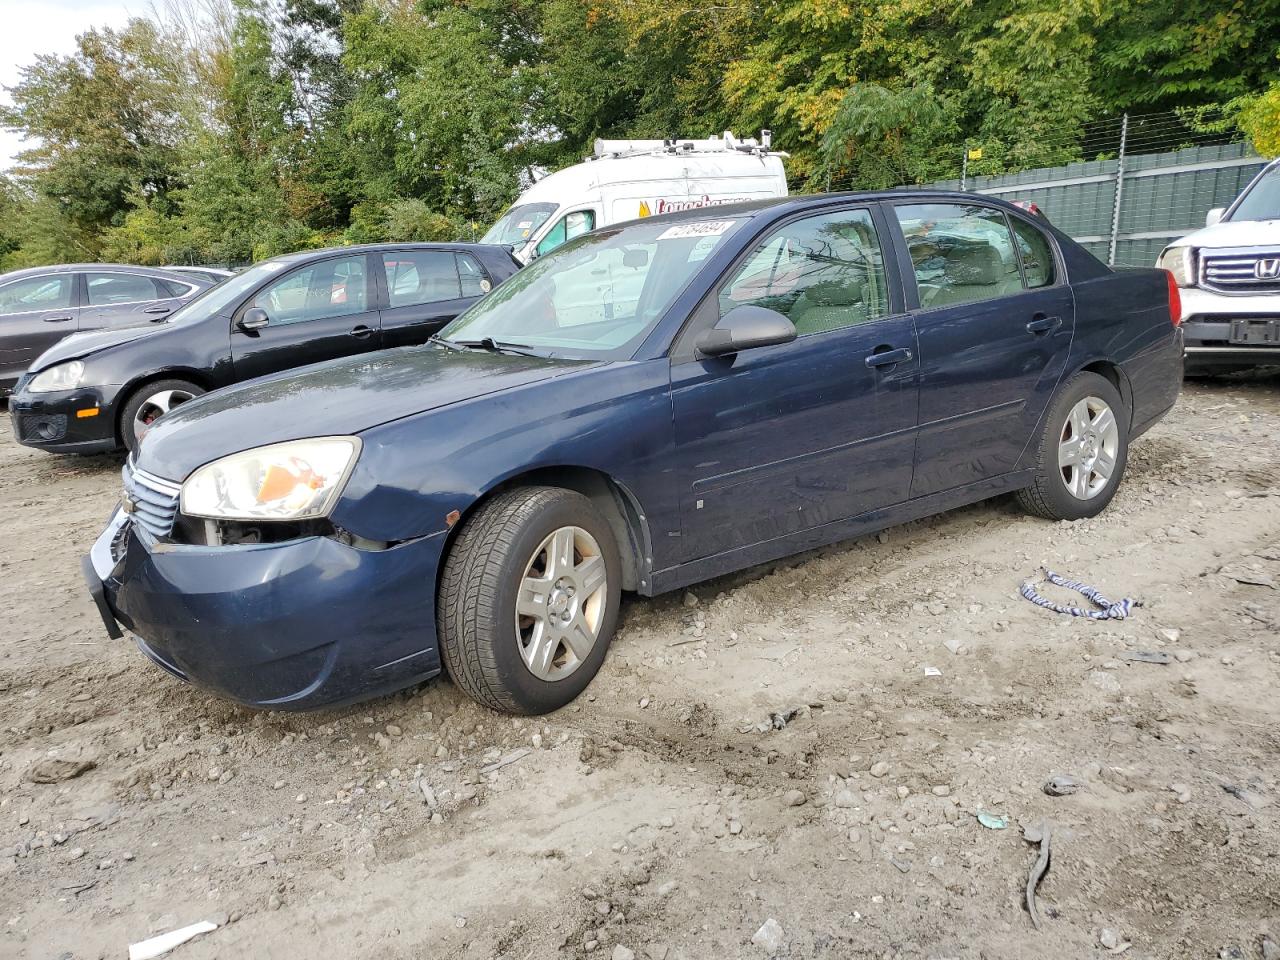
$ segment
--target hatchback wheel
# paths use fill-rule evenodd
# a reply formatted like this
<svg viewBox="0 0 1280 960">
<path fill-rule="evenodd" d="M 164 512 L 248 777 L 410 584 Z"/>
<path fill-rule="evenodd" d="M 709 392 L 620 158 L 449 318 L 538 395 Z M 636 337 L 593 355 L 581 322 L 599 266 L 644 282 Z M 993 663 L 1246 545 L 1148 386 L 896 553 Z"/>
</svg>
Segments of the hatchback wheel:
<svg viewBox="0 0 1280 960">
<path fill-rule="evenodd" d="M 1035 480 L 1031 486 L 1019 492 L 1019 501 L 1028 512 L 1050 519 L 1077 519 L 1095 516 L 1105 508 L 1114 495 L 1126 466 L 1129 414 L 1117 389 L 1105 378 L 1090 372 L 1081 372 L 1066 383 L 1055 398 L 1047 415 L 1039 446 Z"/>
<path fill-rule="evenodd" d="M 464 692 L 483 705 L 513 713 L 539 714 L 558 709 L 576 698 L 599 670 L 615 629 L 619 606 L 621 569 L 617 546 L 607 522 L 587 497 L 560 488 L 532 487 L 510 491 L 483 505 L 467 522 L 445 561 L 437 612 L 439 640 L 445 667 Z"/>
<path fill-rule="evenodd" d="M 143 385 L 131 395 L 122 410 L 120 421 L 120 434 L 125 446 L 130 452 L 134 452 L 151 424 L 162 415 L 205 392 L 201 387 L 187 381 L 173 379 L 158 381 Z"/>
</svg>

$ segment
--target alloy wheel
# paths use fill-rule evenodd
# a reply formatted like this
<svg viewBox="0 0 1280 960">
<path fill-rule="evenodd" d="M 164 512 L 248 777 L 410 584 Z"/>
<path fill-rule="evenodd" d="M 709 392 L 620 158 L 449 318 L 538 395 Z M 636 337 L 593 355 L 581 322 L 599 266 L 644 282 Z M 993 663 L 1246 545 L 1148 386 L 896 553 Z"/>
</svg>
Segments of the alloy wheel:
<svg viewBox="0 0 1280 960">
<path fill-rule="evenodd" d="M 598 641 L 607 599 L 607 570 L 599 544 L 589 532 L 578 526 L 566 526 L 552 531 L 533 552 L 520 583 L 516 604 L 516 627 L 521 656 L 530 672 L 538 679 L 551 682 L 564 679 L 574 673 L 586 660 Z"/>
<path fill-rule="evenodd" d="M 146 398 L 135 415 L 132 427 L 136 439 L 140 441 L 154 421 L 173 408 L 193 399 L 195 395 L 189 391 L 180 389 L 168 389 L 156 393 Z"/>
<path fill-rule="evenodd" d="M 1063 481 L 1068 491 L 1078 500 L 1090 500 L 1104 491 L 1110 482 L 1116 467 L 1119 448 L 1119 429 L 1114 412 L 1105 401 L 1095 396 L 1088 396 L 1074 405 L 1068 415 L 1062 429 L 1058 452 L 1058 462 Z"/>
</svg>

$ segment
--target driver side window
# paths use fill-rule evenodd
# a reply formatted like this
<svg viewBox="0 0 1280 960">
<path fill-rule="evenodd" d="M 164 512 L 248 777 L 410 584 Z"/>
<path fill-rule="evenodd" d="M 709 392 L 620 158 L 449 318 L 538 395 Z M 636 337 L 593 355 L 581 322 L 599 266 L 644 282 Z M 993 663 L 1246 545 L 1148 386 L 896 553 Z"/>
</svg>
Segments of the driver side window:
<svg viewBox="0 0 1280 960">
<path fill-rule="evenodd" d="M 735 307 L 749 304 L 772 309 L 790 318 L 800 336 L 825 332 L 878 319 L 889 314 L 886 279 L 881 248 L 869 210 L 861 209 L 829 213 L 788 223 L 762 242 L 718 295 L 721 317 Z"/>
<path fill-rule="evenodd" d="M 536 251 L 538 256 L 542 256 L 576 237 L 591 231 L 595 225 L 595 216 L 592 210 L 581 210 L 569 213 L 560 219 L 537 246 Z"/>
<path fill-rule="evenodd" d="M 365 312 L 367 308 L 366 259 L 361 255 L 317 262 L 298 269 L 261 290 L 250 305 L 266 311 L 271 325 L 282 325 Z"/>
</svg>

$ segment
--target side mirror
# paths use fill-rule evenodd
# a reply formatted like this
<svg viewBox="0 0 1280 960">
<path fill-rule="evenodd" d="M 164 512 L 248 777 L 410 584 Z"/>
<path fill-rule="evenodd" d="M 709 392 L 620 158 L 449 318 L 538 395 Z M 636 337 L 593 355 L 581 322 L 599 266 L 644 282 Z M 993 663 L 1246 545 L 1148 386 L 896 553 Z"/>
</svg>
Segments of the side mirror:
<svg viewBox="0 0 1280 960">
<path fill-rule="evenodd" d="M 1209 210 L 1206 215 L 1205 222 L 1206 227 L 1210 227 L 1220 222 L 1225 212 L 1225 208 L 1220 207 Z"/>
<path fill-rule="evenodd" d="M 702 356 L 712 357 L 732 354 L 752 348 L 787 343 L 796 339 L 797 333 L 795 326 L 787 317 L 775 310 L 753 305 L 742 305 L 732 309 L 719 320 L 714 327 L 702 333 L 695 342 L 695 346 Z"/>
<path fill-rule="evenodd" d="M 264 309 L 257 307 L 252 307 L 244 311 L 237 325 L 244 331 L 253 331 L 266 327 L 269 323 L 269 317 Z"/>
</svg>

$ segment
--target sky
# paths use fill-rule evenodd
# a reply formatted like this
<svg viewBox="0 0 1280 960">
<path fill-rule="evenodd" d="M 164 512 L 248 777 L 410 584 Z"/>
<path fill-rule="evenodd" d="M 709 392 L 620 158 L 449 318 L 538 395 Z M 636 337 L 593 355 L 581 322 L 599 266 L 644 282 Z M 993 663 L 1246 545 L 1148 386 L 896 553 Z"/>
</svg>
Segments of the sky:
<svg viewBox="0 0 1280 960">
<path fill-rule="evenodd" d="M 122 27 L 131 15 L 144 15 L 148 8 L 146 0 L 134 0 L 130 3 L 108 0 L 0 0 L 0 87 L 7 88 L 19 81 L 21 68 L 32 63 L 39 54 L 69 54 L 74 50 L 76 35 L 96 26 Z M 18 135 L 0 128 L 0 170 L 11 168 L 15 155 L 25 147 Z M 7 92 L 0 89 L 0 101 L 11 102 Z"/>
</svg>

